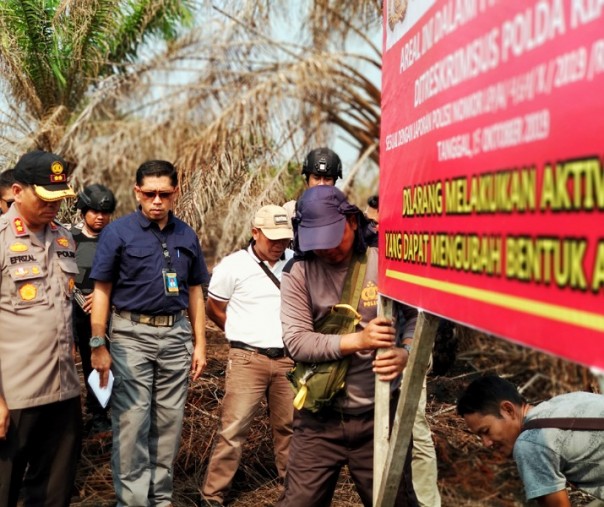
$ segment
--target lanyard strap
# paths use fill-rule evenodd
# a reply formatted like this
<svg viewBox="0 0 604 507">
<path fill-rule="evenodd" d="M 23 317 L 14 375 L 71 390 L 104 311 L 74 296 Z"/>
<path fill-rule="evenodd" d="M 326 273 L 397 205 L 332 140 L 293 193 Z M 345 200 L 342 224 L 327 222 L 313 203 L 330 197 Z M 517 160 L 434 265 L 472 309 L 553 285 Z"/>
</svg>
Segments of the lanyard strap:
<svg viewBox="0 0 604 507">
<path fill-rule="evenodd" d="M 151 227 L 150 229 L 153 234 L 159 241 L 162 248 L 163 256 L 168 270 L 173 272 L 172 262 L 170 254 L 166 240 L 162 239 L 159 233 L 158 233 Z"/>
</svg>

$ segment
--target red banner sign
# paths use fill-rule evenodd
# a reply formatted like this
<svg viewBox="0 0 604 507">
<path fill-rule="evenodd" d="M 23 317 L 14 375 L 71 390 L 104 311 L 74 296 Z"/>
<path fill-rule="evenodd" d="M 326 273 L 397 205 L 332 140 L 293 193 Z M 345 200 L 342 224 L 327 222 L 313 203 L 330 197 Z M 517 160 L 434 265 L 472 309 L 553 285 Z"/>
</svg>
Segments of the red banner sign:
<svg viewBox="0 0 604 507">
<path fill-rule="evenodd" d="M 380 291 L 389 297 L 451 319 L 584 364 L 604 369 L 604 0 L 388 0 L 384 2 L 384 39 L 380 198 Z"/>
</svg>

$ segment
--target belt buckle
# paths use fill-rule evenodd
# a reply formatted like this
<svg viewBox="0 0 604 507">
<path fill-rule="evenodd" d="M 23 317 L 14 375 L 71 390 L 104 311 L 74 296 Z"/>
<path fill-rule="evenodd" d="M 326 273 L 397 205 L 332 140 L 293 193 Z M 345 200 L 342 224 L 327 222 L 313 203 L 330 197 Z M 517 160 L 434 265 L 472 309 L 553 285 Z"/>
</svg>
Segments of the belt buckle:
<svg viewBox="0 0 604 507">
<path fill-rule="evenodd" d="M 142 314 L 131 313 L 131 320 L 134 322 L 147 325 L 152 325 L 153 321 L 153 317 L 152 317 Z"/>
<path fill-rule="evenodd" d="M 153 322 L 155 326 L 159 326 L 168 327 L 172 325 L 172 323 L 170 322 L 173 317 L 170 315 L 157 315 L 153 317 Z"/>
</svg>

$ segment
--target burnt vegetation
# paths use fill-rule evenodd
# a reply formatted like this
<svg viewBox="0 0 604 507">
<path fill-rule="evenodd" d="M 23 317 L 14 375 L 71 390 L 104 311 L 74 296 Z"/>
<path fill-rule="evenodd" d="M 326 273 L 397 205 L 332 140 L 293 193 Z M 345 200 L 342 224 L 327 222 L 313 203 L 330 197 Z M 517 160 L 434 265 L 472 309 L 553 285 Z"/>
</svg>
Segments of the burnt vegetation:
<svg viewBox="0 0 604 507">
<path fill-rule="evenodd" d="M 513 462 L 495 457 L 481 445 L 477 437 L 470 434 L 456 413 L 455 401 L 462 388 L 476 376 L 487 373 L 498 373 L 518 385 L 521 392 L 530 402 L 536 403 L 555 395 L 578 390 L 598 392 L 597 382 L 587 368 L 446 322 L 440 328 L 435 347 L 433 369 L 428 378 L 427 417 L 432 429 L 438 458 L 439 484 L 443 506 L 479 506 L 508 507 L 526 505 L 521 484 Z M 179 507 L 200 505 L 199 493 L 219 421 L 228 345 L 222 333 L 211 324 L 208 328 L 208 365 L 201 379 L 190 386 L 180 450 L 174 468 L 175 485 L 174 506 Z M 274 506 L 281 492 L 273 457 L 271 432 L 264 405 L 258 413 L 244 448 L 242 461 L 228 500 L 232 507 Z M 111 437 L 89 435 L 85 438 L 73 505 L 86 506 L 109 506 L 115 504 L 110 465 Z M 355 507 L 362 504 L 346 471 L 342 474 L 333 503 L 334 507 Z M 570 491 L 573 506 L 586 505 L 592 499 L 578 491 Z"/>
</svg>

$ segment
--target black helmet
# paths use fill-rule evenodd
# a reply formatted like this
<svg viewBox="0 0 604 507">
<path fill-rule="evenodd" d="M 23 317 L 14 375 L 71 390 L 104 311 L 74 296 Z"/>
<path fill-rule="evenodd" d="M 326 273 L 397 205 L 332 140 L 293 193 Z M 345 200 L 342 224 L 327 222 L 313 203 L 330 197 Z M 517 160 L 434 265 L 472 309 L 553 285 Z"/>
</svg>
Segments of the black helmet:
<svg viewBox="0 0 604 507">
<path fill-rule="evenodd" d="M 322 147 L 313 150 L 309 152 L 304 161 L 302 170 L 302 174 L 308 178 L 310 174 L 330 177 L 334 179 L 334 181 L 342 177 L 342 166 L 340 158 L 335 152 L 328 148 Z"/>
<path fill-rule="evenodd" d="M 94 184 L 84 188 L 83 190 L 78 193 L 78 198 L 76 203 L 76 207 L 84 212 L 84 210 L 91 209 L 98 211 L 113 213 L 116 206 L 116 200 L 114 194 L 106 186 L 99 184 Z"/>
</svg>

